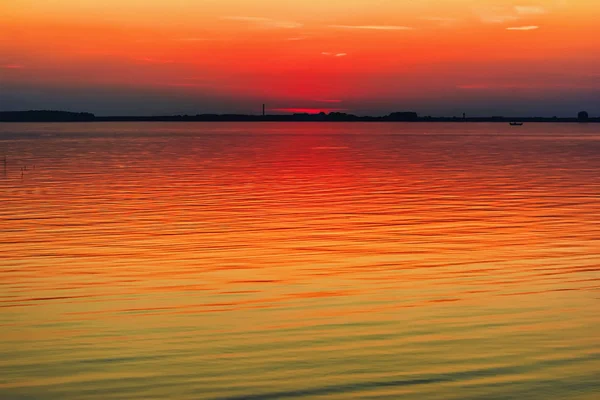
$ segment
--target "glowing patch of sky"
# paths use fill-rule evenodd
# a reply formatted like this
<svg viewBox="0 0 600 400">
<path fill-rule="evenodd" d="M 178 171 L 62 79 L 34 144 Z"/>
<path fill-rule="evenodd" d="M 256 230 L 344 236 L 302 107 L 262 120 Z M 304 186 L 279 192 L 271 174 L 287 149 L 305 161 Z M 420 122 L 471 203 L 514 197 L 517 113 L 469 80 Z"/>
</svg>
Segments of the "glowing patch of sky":
<svg viewBox="0 0 600 400">
<path fill-rule="evenodd" d="M 476 0 L 444 0 L 429 2 L 378 0 L 314 0 L 292 1 L 260 0 L 205 0 L 192 2 L 181 0 L 104 0 L 13 0 L 0 4 L 0 82 L 4 95 L 0 97 L 0 109 L 47 108 L 55 106 L 104 114 L 146 114 L 156 112 L 256 112 L 264 101 L 274 110 L 322 108 L 315 99 L 339 99 L 339 108 L 350 112 L 380 114 L 409 108 L 424 114 L 450 114 L 462 109 L 476 113 L 491 109 L 499 113 L 571 114 L 577 109 L 598 103 L 600 83 L 596 71 L 600 70 L 600 29 L 594 17 L 600 14 L 600 2 L 584 0 Z M 124 104 L 113 99 L 125 97 L 133 100 Z M 474 86 L 481 87 L 476 91 L 462 89 Z"/>
</svg>

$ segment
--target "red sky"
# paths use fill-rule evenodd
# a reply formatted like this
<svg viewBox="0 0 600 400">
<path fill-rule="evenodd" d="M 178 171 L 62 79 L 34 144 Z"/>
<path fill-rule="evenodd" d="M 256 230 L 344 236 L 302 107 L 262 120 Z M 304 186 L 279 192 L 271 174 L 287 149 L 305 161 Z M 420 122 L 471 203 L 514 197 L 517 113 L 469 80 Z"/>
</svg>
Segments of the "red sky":
<svg viewBox="0 0 600 400">
<path fill-rule="evenodd" d="M 0 4 L 0 110 L 44 108 L 94 112 L 99 115 L 225 112 L 259 113 L 263 102 L 272 113 L 291 110 L 336 111 L 378 115 L 396 111 L 408 110 L 434 115 L 569 115 L 586 108 L 592 115 L 600 114 L 600 25 L 600 2 L 593 0 L 550 0 L 528 1 L 496 0 L 443 0 L 423 2 L 395 0 L 307 0 L 301 1 L 249 0 L 131 0 L 13 0 Z"/>
</svg>

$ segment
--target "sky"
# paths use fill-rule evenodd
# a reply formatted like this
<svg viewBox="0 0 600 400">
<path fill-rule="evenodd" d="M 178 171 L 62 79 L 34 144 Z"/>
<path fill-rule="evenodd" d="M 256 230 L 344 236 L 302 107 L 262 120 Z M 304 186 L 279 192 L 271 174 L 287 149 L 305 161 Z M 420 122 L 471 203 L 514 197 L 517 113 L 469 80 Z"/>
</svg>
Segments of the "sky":
<svg viewBox="0 0 600 400">
<path fill-rule="evenodd" d="M 365 115 L 383 115 L 397 111 L 415 111 L 422 115 L 438 115 L 571 116 L 584 109 L 594 116 L 600 115 L 600 0 L 589 0 L 175 0 L 0 0 L 0 110 L 54 109 L 92 112 L 98 115 L 142 115 L 220 113 L 259 114 L 264 102 L 269 113 L 337 111 Z"/>
</svg>

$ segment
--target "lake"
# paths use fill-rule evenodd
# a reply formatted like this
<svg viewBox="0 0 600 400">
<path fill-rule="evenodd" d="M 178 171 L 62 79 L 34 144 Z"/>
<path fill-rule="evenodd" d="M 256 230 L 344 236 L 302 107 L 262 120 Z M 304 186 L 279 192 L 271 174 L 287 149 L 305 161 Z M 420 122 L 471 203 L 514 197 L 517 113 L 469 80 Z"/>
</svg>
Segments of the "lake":
<svg viewBox="0 0 600 400">
<path fill-rule="evenodd" d="M 526 124 L 521 127 L 486 123 L 124 123 L 0 124 L 0 399 L 268 399 L 301 398 L 338 399 L 594 399 L 600 390 L 600 124 Z"/>
</svg>

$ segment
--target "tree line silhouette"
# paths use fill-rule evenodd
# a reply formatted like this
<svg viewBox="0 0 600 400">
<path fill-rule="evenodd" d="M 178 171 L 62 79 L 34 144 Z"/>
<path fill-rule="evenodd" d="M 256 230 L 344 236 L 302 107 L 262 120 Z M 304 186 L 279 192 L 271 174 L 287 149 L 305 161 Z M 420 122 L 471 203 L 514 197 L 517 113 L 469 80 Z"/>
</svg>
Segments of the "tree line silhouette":
<svg viewBox="0 0 600 400">
<path fill-rule="evenodd" d="M 600 122 L 600 117 L 593 118 L 585 111 L 579 112 L 577 116 L 572 118 L 544 117 L 505 117 L 501 116 L 481 117 L 468 117 L 464 114 L 460 117 L 442 117 L 420 116 L 415 112 L 410 111 L 400 112 L 395 112 L 385 116 L 360 116 L 338 112 L 311 114 L 303 113 L 268 115 L 222 114 L 173 115 L 153 116 L 96 116 L 92 113 L 45 110 L 30 110 L 28 111 L 18 111 L 0 112 L 0 122 L 91 122 L 130 121 L 165 122 L 170 121 L 255 122 L 460 122 L 559 122 Z"/>
</svg>

